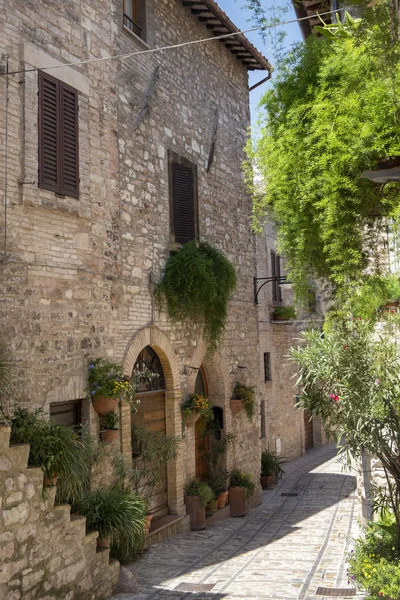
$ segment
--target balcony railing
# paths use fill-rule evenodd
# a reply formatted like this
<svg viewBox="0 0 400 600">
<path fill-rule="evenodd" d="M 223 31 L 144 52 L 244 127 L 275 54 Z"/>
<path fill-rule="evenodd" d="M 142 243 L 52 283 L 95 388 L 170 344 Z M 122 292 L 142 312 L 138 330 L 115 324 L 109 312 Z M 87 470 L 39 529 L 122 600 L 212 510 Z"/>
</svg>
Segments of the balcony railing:
<svg viewBox="0 0 400 600">
<path fill-rule="evenodd" d="M 141 26 L 125 13 L 123 13 L 123 22 L 124 26 L 141 38 L 143 38 L 143 29 Z"/>
</svg>

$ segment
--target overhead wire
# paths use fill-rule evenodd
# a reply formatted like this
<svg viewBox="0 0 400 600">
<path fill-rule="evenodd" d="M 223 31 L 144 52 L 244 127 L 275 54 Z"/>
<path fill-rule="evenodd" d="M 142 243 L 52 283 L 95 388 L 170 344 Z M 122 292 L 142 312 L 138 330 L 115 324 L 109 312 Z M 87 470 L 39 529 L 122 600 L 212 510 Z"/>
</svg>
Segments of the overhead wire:
<svg viewBox="0 0 400 600">
<path fill-rule="evenodd" d="M 162 47 L 150 48 L 125 54 L 117 55 L 67 63 L 62 63 L 41 67 L 34 67 L 26 69 L 17 70 L 6 73 L 0 73 L 0 76 L 7 76 L 43 70 L 51 70 L 59 68 L 72 67 L 84 65 L 115 60 L 125 60 L 137 56 L 165 51 L 208 42 L 221 40 L 262 30 L 300 22 L 306 20 L 315 18 L 316 14 L 304 17 L 280 22 L 261 27 L 260 26 L 241 31 L 228 33 L 217 36 L 189 41 Z M 337 13 L 345 10 L 343 7 L 338 9 L 329 11 L 322 13 L 316 13 L 320 17 Z"/>
</svg>

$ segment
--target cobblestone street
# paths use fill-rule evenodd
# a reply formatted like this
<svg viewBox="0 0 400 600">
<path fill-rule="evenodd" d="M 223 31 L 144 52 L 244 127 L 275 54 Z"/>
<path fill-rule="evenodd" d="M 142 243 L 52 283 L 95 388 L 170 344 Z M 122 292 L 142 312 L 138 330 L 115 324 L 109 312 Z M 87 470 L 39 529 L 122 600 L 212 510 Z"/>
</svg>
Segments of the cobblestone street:
<svg viewBox="0 0 400 600">
<path fill-rule="evenodd" d="M 323 448 L 285 465 L 286 474 L 274 489 L 263 493 L 263 504 L 241 519 L 229 518 L 201 532 L 193 532 L 152 547 L 137 561 L 127 567 L 134 573 L 138 573 L 139 592 L 135 594 L 117 594 L 113 600 L 160 600 L 166 598 L 181 600 L 191 598 L 198 600 L 269 599 L 290 600 L 306 600 L 324 597 L 316 594 L 318 587 L 347 588 L 345 557 L 350 545 L 349 539 L 357 533 L 357 522 L 356 478 L 354 473 L 346 473 L 336 459 L 334 446 Z M 189 592 L 186 584 L 199 585 L 198 592 Z"/>
</svg>

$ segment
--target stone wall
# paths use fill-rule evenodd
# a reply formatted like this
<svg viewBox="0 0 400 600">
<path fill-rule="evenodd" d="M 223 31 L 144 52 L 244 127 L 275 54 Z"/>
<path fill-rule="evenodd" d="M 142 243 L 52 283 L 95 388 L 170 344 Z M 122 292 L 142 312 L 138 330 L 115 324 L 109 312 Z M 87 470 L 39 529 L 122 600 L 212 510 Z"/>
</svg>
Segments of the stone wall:
<svg viewBox="0 0 400 600">
<path fill-rule="evenodd" d="M 109 559 L 109 550 L 97 551 L 96 544 L 97 532 L 86 533 L 86 517 L 70 514 L 70 505 L 54 505 L 56 487 L 47 488 L 43 497 L 43 471 L 39 468 L 27 467 L 29 451 L 28 445 L 9 446 L 10 429 L 0 425 L 0 597 L 5 600 L 54 600 L 58 599 L 79 600 L 94 600 L 108 597 L 119 580 L 119 561 Z"/>
<path fill-rule="evenodd" d="M 81 398 L 93 432 L 98 423 L 86 397 L 86 366 L 88 358 L 104 356 L 121 363 L 129 375 L 140 350 L 149 343 L 159 354 L 166 377 L 166 416 L 168 433 L 185 436 L 185 449 L 168 469 L 168 490 L 170 513 L 184 514 L 183 483 L 194 471 L 194 441 L 182 427 L 179 405 L 183 396 L 194 390 L 194 378 L 183 375 L 183 365 L 204 366 L 212 402 L 225 410 L 225 429 L 236 432 L 236 445 L 227 460 L 228 466 L 243 466 L 258 479 L 260 450 L 258 418 L 250 422 L 245 416 L 232 417 L 228 403 L 237 375 L 230 374 L 232 364 L 245 365 L 243 383 L 259 386 L 260 376 L 257 311 L 253 304 L 252 287 L 256 267 L 255 241 L 250 229 L 251 200 L 246 193 L 242 170 L 249 115 L 247 70 L 239 60 L 217 41 L 161 53 L 137 56 L 121 61 L 94 62 L 49 72 L 79 90 L 80 196 L 78 200 L 38 188 L 38 140 L 37 71 L 9 76 L 8 166 L 6 182 L 4 178 L 5 144 L 5 105 L 0 106 L 0 198 L 7 183 L 7 215 L 1 214 L 0 324 L 4 338 L 22 369 L 23 385 L 18 401 L 47 409 L 51 403 Z M 200 238 L 221 249 L 236 266 L 239 284 L 231 305 L 225 337 L 219 354 L 207 362 L 200 329 L 188 324 L 174 325 L 154 307 L 148 280 L 160 281 L 170 248 L 168 158 L 170 150 L 197 164 Z M 122 1 L 64 2 L 0 0 L 0 54 L 9 53 L 9 71 L 94 59 L 143 50 L 148 46 L 122 26 Z M 148 0 L 148 45 L 152 47 L 209 37 L 209 30 L 178 0 Z M 120 447 L 130 457 L 130 416 L 126 406 L 121 408 L 122 425 Z M 216 113 L 218 117 L 218 135 L 213 166 L 206 171 Z M 142 120 L 138 119 L 150 89 L 147 112 Z M 0 94 L 4 99 L 6 79 L 0 78 Z"/>
</svg>

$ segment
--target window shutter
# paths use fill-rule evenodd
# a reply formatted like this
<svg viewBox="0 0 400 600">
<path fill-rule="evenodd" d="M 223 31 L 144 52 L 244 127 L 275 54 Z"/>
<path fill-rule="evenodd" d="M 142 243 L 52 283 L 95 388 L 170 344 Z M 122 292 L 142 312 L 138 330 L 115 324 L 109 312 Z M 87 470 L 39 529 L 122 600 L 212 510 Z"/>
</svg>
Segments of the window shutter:
<svg viewBox="0 0 400 600">
<path fill-rule="evenodd" d="M 196 238 L 195 225 L 194 188 L 193 172 L 191 168 L 174 162 L 172 166 L 173 188 L 173 218 L 175 242 L 183 244 Z"/>
<path fill-rule="evenodd" d="M 61 193 L 67 195 L 78 197 L 79 193 L 79 169 L 78 146 L 78 95 L 77 91 L 60 82 L 60 98 L 61 120 L 61 145 L 62 149 L 61 172 Z"/>
<path fill-rule="evenodd" d="M 40 187 L 54 191 L 59 191 L 60 185 L 60 158 L 59 119 L 59 104 L 58 81 L 44 73 L 40 71 L 39 76 L 39 183 Z"/>
</svg>

